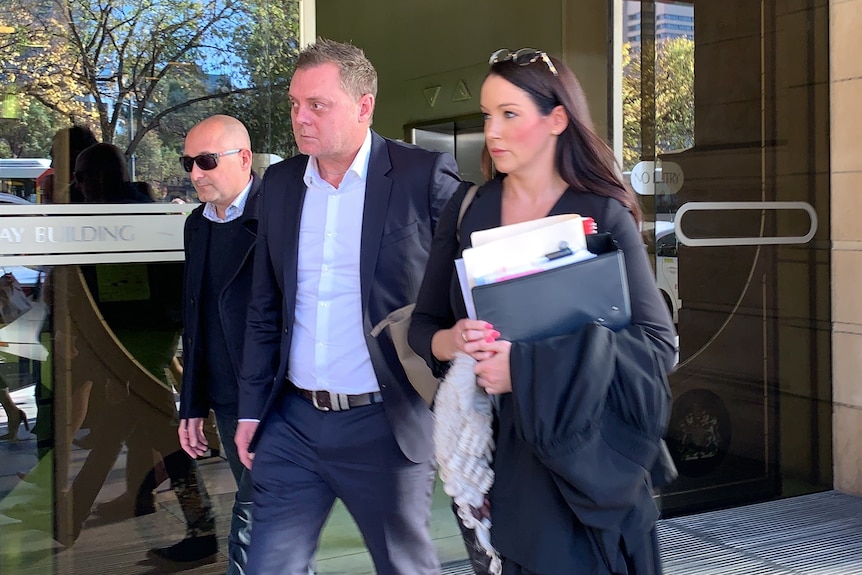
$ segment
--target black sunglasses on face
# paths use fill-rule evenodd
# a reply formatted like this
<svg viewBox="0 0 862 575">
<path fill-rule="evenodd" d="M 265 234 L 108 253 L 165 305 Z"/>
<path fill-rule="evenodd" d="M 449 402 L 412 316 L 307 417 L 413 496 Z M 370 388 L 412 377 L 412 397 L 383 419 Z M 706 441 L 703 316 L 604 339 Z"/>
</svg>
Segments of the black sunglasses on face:
<svg viewBox="0 0 862 575">
<path fill-rule="evenodd" d="M 191 172 L 195 163 L 201 170 L 208 171 L 217 167 L 219 157 L 236 154 L 242 151 L 242 149 L 235 149 L 217 153 L 204 153 L 193 157 L 184 155 L 179 158 L 181 165 L 186 172 Z"/>
<path fill-rule="evenodd" d="M 520 66 L 526 66 L 542 59 L 555 77 L 559 75 L 553 63 L 546 53 L 542 51 L 530 48 L 523 48 L 514 52 L 507 49 L 501 49 L 496 51 L 490 56 L 489 63 L 490 65 L 511 60 Z"/>
</svg>

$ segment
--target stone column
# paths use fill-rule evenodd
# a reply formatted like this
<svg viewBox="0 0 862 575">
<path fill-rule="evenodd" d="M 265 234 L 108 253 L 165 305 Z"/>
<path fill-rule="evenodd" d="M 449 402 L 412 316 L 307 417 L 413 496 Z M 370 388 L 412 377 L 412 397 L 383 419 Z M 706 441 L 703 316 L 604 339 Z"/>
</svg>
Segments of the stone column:
<svg viewBox="0 0 862 575">
<path fill-rule="evenodd" d="M 857 57 L 862 49 L 862 0 L 829 0 L 830 34 L 830 87 L 832 288 L 833 398 L 834 486 L 839 491 L 862 496 L 862 219 L 862 103 L 862 61 Z"/>
</svg>

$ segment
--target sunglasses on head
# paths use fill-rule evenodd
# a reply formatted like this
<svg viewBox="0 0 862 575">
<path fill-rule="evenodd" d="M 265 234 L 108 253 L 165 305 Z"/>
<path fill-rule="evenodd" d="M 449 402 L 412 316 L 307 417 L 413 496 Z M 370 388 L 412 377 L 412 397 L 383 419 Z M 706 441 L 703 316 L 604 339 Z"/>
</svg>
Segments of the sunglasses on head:
<svg viewBox="0 0 862 575">
<path fill-rule="evenodd" d="M 235 149 L 217 153 L 204 153 L 193 157 L 184 155 L 179 158 L 181 165 L 186 172 L 191 172 L 195 163 L 201 170 L 208 171 L 216 168 L 218 164 L 218 158 L 223 156 L 232 155 L 241 152 L 243 149 Z"/>
<path fill-rule="evenodd" d="M 554 76 L 558 76 L 557 70 L 553 63 L 547 54 L 543 51 L 530 48 L 523 48 L 514 52 L 507 49 L 501 49 L 496 51 L 490 56 L 489 63 L 490 65 L 511 60 L 520 66 L 526 66 L 540 60 L 544 61 L 548 68 Z"/>
</svg>

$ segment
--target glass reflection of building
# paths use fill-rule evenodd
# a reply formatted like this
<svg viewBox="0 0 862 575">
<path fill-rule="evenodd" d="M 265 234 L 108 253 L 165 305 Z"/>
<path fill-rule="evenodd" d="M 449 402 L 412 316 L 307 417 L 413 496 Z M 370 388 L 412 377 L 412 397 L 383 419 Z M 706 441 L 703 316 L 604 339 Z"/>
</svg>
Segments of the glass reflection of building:
<svg viewBox="0 0 862 575">
<path fill-rule="evenodd" d="M 423 6 L 376 0 L 355 0 L 349 3 L 320 0 L 294 7 L 293 42 L 258 18 L 242 23 L 253 35 L 235 51 L 247 60 L 243 88 L 256 82 L 261 91 L 219 103 L 251 124 L 257 152 L 291 155 L 288 124 L 278 96 L 284 91 L 290 68 L 274 62 L 271 54 L 321 35 L 362 45 L 378 69 L 380 84 L 374 127 L 379 133 L 455 153 L 465 178 L 477 180 L 482 123 L 476 109 L 488 54 L 498 48 L 538 47 L 567 60 L 584 84 L 595 120 L 622 158 L 635 149 L 633 164 L 653 161 L 649 172 L 658 182 L 661 164 L 676 164 L 685 180 L 677 191 L 659 185 L 641 199 L 647 214 L 644 243 L 654 252 L 657 221 L 674 223 L 693 242 L 665 245 L 653 256 L 665 282 L 674 284 L 681 367 L 670 378 L 675 401 L 667 440 L 682 475 L 661 494 L 665 514 L 676 514 L 833 488 L 862 495 L 857 453 L 861 450 L 862 403 L 856 379 L 862 314 L 856 293 L 860 255 L 855 193 L 862 169 L 857 136 L 862 119 L 857 110 L 859 85 L 857 17 L 862 0 L 791 2 L 783 0 L 713 2 L 552 2 L 541 0 L 530 7 L 484 0 L 468 4 L 446 0 Z M 45 430 L 45 418 L 36 423 L 36 407 L 51 410 L 47 450 L 68 444 L 69 474 L 73 476 L 85 453 L 68 435 L 72 405 L 48 405 L 44 393 L 57 391 L 77 345 L 61 319 L 92 303 L 83 291 L 62 303 L 55 299 L 37 337 L 50 355 L 41 362 L 1 351 L 0 373 L 33 400 L 24 405 L 29 422 Z M 2 513 L 32 489 L 15 474 L 26 473 L 36 457 L 37 443 L 22 425 L 15 448 L 3 444 L 0 489 L 0 571 L 20 563 L 9 550 L 29 551 L 35 539 L 24 537 L 41 530 L 43 547 L 56 547 L 67 517 L 63 489 L 40 502 L 37 524 L 24 531 Z M 192 98 L 219 90 L 209 78 L 237 78 L 218 66 L 244 66 L 239 60 L 166 58 L 162 79 L 165 99 L 122 106 L 114 142 L 126 147 L 129 131 L 122 126 L 131 110 L 138 133 L 175 99 L 182 79 Z M 662 146 L 674 115 L 666 113 L 665 88 L 682 73 L 655 64 L 663 41 L 684 37 L 693 44 L 689 97 L 691 140 L 686 146 Z M 167 158 L 176 154 L 183 130 L 210 110 L 192 107 L 173 115 L 170 129 L 153 130 L 136 151 L 137 171 L 171 198 L 188 195 L 187 181 L 174 165 L 152 161 L 155 135 Z M 0 132 L 0 156 L 12 156 L 14 142 L 26 97 L 6 84 Z M 775 208 L 774 201 L 807 204 L 818 217 L 812 240 L 781 243 L 781 238 L 803 238 L 814 223 L 805 210 Z M 623 46 L 635 46 L 637 78 L 623 77 Z M 722 209 L 688 210 L 680 221 L 674 214 L 699 202 L 721 203 Z M 69 185 L 69 169 L 59 157 L 54 165 L 60 185 Z M 96 101 L 90 93 L 68 93 L 85 110 Z M 0 41 L 16 27 L 0 12 Z M 31 158 L 48 158 L 48 143 L 33 144 Z M 126 356 L 100 351 L 102 363 L 116 365 Z M 66 290 L 74 288 L 75 273 L 61 272 Z M 770 203 L 766 209 L 738 209 L 752 202 Z M 158 70 L 141 76 L 143 85 L 160 75 Z M 142 549 L 151 542 L 142 534 L 133 543 Z M 18 0 L 32 11 L 43 3 Z M 6 256 L 18 253 L 0 239 Z M 122 457 L 111 474 L 124 474 Z M 77 572 L 61 565 L 55 572 Z M 100 501 L 117 494 L 103 491 Z"/>
</svg>

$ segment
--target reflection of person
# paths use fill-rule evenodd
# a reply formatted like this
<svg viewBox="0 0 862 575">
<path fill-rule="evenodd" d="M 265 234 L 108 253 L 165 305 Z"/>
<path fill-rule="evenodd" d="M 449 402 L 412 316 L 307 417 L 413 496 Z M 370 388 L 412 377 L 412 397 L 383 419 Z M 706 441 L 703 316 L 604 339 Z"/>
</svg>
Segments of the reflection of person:
<svg viewBox="0 0 862 575">
<path fill-rule="evenodd" d="M 68 163 L 62 167 L 72 172 L 79 152 L 98 142 L 89 127 L 75 125 L 59 130 L 54 136 L 50 153 L 51 159 L 52 173 L 44 178 L 41 185 L 42 195 L 42 203 L 80 203 L 84 201 L 79 187 L 72 177 L 71 173 L 67 174 L 67 180 L 70 184 L 67 190 L 57 190 L 55 185 L 58 160 L 56 155 L 63 151 L 67 152 Z"/>
<path fill-rule="evenodd" d="M 97 143 L 97 139 L 88 127 L 74 125 L 70 127 L 59 129 L 54 135 L 50 152 L 51 160 L 51 173 L 43 177 L 41 185 L 41 203 L 83 203 L 83 196 L 79 186 L 72 174 L 77 158 L 81 151 Z M 32 368 L 37 377 L 35 392 L 37 403 L 37 421 L 33 431 L 37 437 L 37 452 L 40 460 L 54 448 L 53 409 L 53 390 L 42 385 L 39 376 L 40 368 L 38 363 Z M 70 434 L 74 435 L 83 424 L 89 408 L 92 382 L 78 382 L 71 390 Z M 64 189 L 58 189 L 56 183 L 59 169 L 69 185 Z"/>
<path fill-rule="evenodd" d="M 9 392 L 8 384 L 2 376 L 0 376 L 0 402 L 6 414 L 8 430 L 6 434 L 0 436 L 0 440 L 9 440 L 16 441 L 19 427 L 23 423 L 26 430 L 30 431 L 30 425 L 25 412 L 16 405 Z"/>
<path fill-rule="evenodd" d="M 167 384 L 165 372 L 174 357 L 182 325 L 181 312 L 182 264 L 155 263 L 82 266 L 82 274 L 106 324 L 131 356 L 154 377 L 137 372 L 132 380 L 124 381 L 108 369 L 107 380 L 100 378 L 105 387 L 105 408 L 92 432 L 92 448 L 74 481 L 72 490 L 74 527 L 79 530 L 125 442 L 129 449 L 126 467 L 127 493 L 112 502 L 112 509 L 127 504 L 130 516 L 154 512 L 153 448 L 162 456 L 165 468 L 186 520 L 187 538 L 172 546 L 152 551 L 157 557 L 177 561 L 196 561 L 215 555 L 217 548 L 211 505 L 196 464 L 180 447 L 174 423 L 176 415 L 172 390 Z M 112 144 L 97 144 L 81 152 L 75 164 L 75 178 L 87 202 L 112 203 L 144 203 L 154 201 L 142 188 L 149 188 L 129 181 L 122 152 Z M 82 333 L 78 342 L 81 353 L 90 353 L 90 345 L 84 345 L 90 334 Z M 84 370 L 88 369 L 88 362 L 80 354 L 74 361 Z M 98 356 L 91 362 L 95 370 Z M 94 345 L 91 352 L 100 352 Z"/>
<path fill-rule="evenodd" d="M 650 450 L 660 443 L 669 400 L 664 373 L 674 364 L 674 333 L 668 313 L 654 283 L 638 227 L 641 213 L 635 197 L 623 184 L 611 150 L 593 131 L 583 92 L 573 73 L 558 60 L 534 50 L 496 52 L 480 93 L 484 119 L 483 171 L 490 179 L 492 166 L 499 174 L 481 187 L 466 212 L 456 237 L 456 220 L 463 194 L 456 194 L 442 215 L 413 317 L 409 337 L 410 345 L 441 375 L 458 353 L 467 353 L 477 360 L 474 370 L 479 385 L 498 398 L 494 484 L 489 495 L 493 545 L 503 558 L 503 573 L 651 573 L 660 571 L 654 526 L 657 515 L 646 470 L 653 464 L 631 465 L 618 455 L 602 453 L 598 438 L 606 439 L 604 427 L 592 434 L 606 401 L 610 407 L 631 400 L 630 414 L 653 431 Z M 474 231 L 567 212 L 594 217 L 600 232 L 610 232 L 624 252 L 631 295 L 631 326 L 616 333 L 593 324 L 572 334 L 531 342 L 507 342 L 485 321 L 468 319 L 453 265 Z M 603 370 L 612 354 L 630 359 Z M 628 438 L 628 428 L 620 424 L 609 432 Z M 649 399 L 639 411 L 633 398 L 641 394 Z M 559 451 L 550 450 L 549 437 Z"/>
<path fill-rule="evenodd" d="M 115 145 L 104 143 L 97 143 L 83 150 L 76 158 L 73 182 L 78 186 L 84 203 L 146 203 L 153 202 L 150 186 L 143 182 L 130 182 L 122 153 Z"/>
<path fill-rule="evenodd" d="M 393 310 L 414 301 L 439 211 L 460 183 L 453 157 L 384 139 L 369 129 L 376 97 L 377 72 L 358 47 L 322 39 L 301 52 L 289 90 L 294 134 L 302 155 L 269 167 L 263 182 L 263 199 L 240 390 L 240 421 L 236 438 L 242 461 L 251 468 L 254 487 L 254 531 L 248 565 L 248 573 L 305 574 L 317 546 L 319 533 L 336 497 L 341 498 L 359 526 L 379 574 L 414 575 L 439 573 L 440 568 L 428 529 L 434 469 L 432 465 L 431 412 L 407 380 L 391 342 L 370 337 L 371 328 Z"/>
<path fill-rule="evenodd" d="M 229 538 L 229 564 L 227 574 L 244 574 L 251 524 L 252 488 L 250 475 L 240 461 L 234 440 L 237 424 L 237 381 L 241 361 L 246 317 L 251 290 L 254 245 L 257 231 L 260 179 L 251 172 L 252 154 L 249 133 L 240 121 L 229 116 L 217 115 L 205 119 L 190 130 L 185 139 L 185 155 L 181 159 L 203 205 L 191 212 L 185 224 L 185 256 L 183 357 L 184 361 L 181 391 L 179 438 L 184 450 L 194 458 L 205 454 L 209 448 L 204 432 L 204 422 L 210 410 L 214 412 L 224 451 L 237 485 Z"/>
<path fill-rule="evenodd" d="M 9 325 L 16 320 L 30 308 L 31 304 L 14 275 L 10 271 L 0 275 L 0 321 Z M 26 430 L 30 431 L 30 425 L 25 412 L 17 406 L 9 391 L 9 386 L 4 377 L 0 374 L 0 403 L 5 411 L 8 429 L 6 434 L 0 436 L 0 440 L 6 440 L 17 441 L 17 433 L 22 422 Z M 27 365 L 28 359 L 23 357 L 18 357 L 19 369 Z"/>
</svg>

